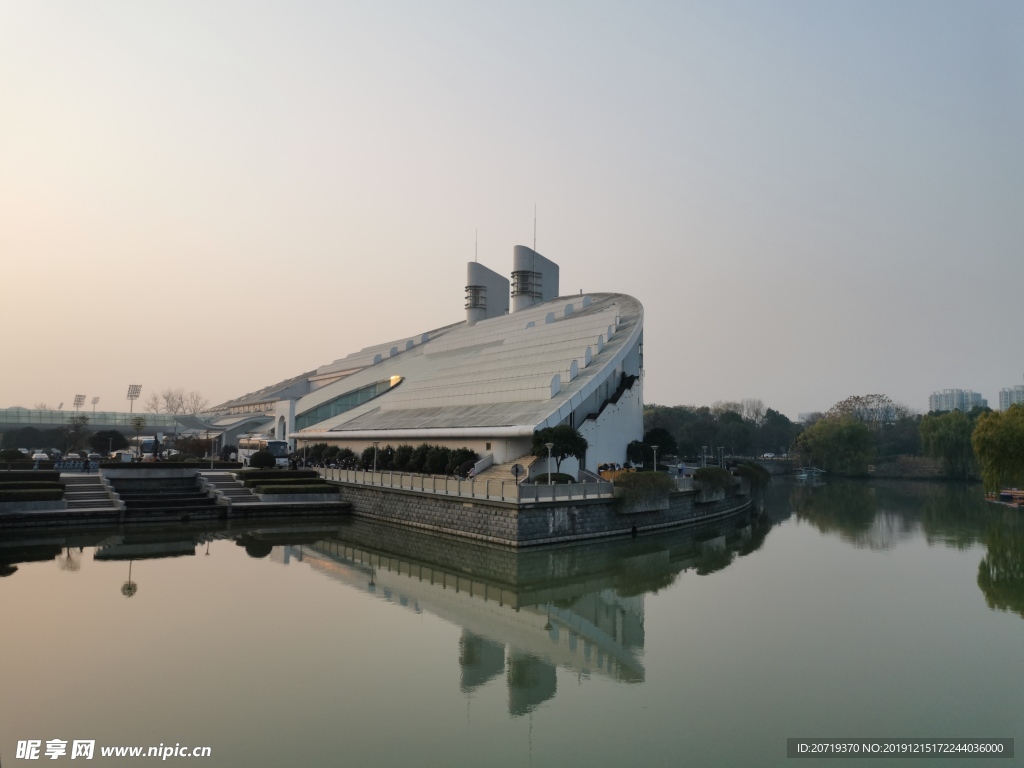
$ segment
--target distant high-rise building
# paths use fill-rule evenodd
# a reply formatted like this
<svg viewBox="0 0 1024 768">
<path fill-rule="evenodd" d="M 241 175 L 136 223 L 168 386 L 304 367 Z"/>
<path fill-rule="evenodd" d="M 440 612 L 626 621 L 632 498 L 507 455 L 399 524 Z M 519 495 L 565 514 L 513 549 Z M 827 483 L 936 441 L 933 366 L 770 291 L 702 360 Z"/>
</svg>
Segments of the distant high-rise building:
<svg viewBox="0 0 1024 768">
<path fill-rule="evenodd" d="M 967 412 L 976 407 L 988 408 L 988 402 L 981 395 L 970 390 L 952 389 L 945 389 L 940 392 L 933 392 L 929 398 L 929 411 L 948 411 L 959 410 L 963 412 Z"/>
<path fill-rule="evenodd" d="M 1018 404 L 1024 405 L 1024 385 L 1017 385 L 1010 387 L 1001 389 L 999 393 L 999 410 L 1004 411 L 1008 409 L 1011 405 Z"/>
</svg>

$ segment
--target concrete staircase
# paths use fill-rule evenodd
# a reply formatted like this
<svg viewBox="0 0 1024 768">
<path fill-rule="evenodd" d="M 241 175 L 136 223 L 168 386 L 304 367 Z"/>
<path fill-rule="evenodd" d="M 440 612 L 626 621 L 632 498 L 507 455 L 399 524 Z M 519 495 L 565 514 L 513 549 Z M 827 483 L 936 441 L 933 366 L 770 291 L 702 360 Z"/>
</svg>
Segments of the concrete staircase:
<svg viewBox="0 0 1024 768">
<path fill-rule="evenodd" d="M 118 509 L 117 505 L 110 495 L 97 474 L 61 474 L 61 480 L 65 485 L 65 492 L 64 496 L 68 509 Z"/>
<path fill-rule="evenodd" d="M 516 479 L 512 472 L 512 468 L 515 464 L 519 464 L 526 470 L 519 478 L 519 482 L 525 481 L 531 464 L 539 459 L 528 454 L 502 464 L 494 464 L 478 474 L 475 479 L 482 480 L 489 480 L 493 482 L 508 482 L 515 483 Z"/>
<path fill-rule="evenodd" d="M 121 477 L 110 480 L 111 484 L 125 506 L 125 515 L 135 518 L 177 516 L 184 514 L 193 515 L 213 515 L 218 514 L 225 509 L 209 494 L 200 485 L 198 477 L 183 477 L 141 478 Z"/>
<path fill-rule="evenodd" d="M 211 470 L 199 473 L 206 484 L 207 489 L 219 498 L 225 499 L 232 505 L 240 503 L 260 503 L 260 499 L 251 488 L 246 488 L 236 476 L 228 472 Z"/>
</svg>

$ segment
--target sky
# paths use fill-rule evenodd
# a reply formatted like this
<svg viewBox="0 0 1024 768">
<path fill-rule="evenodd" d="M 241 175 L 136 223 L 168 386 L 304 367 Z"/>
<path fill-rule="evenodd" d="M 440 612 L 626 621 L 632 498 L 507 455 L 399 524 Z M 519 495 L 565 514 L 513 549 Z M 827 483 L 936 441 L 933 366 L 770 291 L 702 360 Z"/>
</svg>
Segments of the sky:
<svg viewBox="0 0 1024 768">
<path fill-rule="evenodd" d="M 128 384 L 142 384 L 142 396 L 177 386 L 219 403 L 374 345 L 463 320 L 467 261 L 510 274 L 513 246 L 535 242 L 539 252 L 561 265 L 561 293 L 614 291 L 635 296 L 645 307 L 645 401 L 667 406 L 756 397 L 793 418 L 857 394 L 881 393 L 923 412 L 930 392 L 945 388 L 974 389 L 996 406 L 999 388 L 1024 383 L 1024 3 L 1004 1 L 692 2 L 225 2 L 47 2 L 2 0 L 0 15 L 0 407 L 70 404 L 76 394 L 100 398 L 99 409 L 125 410 Z"/>
</svg>

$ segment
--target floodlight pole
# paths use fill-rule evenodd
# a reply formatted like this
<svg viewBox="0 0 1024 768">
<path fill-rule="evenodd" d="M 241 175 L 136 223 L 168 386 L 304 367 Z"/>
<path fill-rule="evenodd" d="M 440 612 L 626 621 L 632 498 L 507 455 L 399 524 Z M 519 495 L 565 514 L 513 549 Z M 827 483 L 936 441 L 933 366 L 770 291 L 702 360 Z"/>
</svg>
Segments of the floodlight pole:
<svg viewBox="0 0 1024 768">
<path fill-rule="evenodd" d="M 546 449 L 547 448 L 549 456 L 548 464 L 548 468 L 549 486 L 553 484 L 551 469 L 552 451 L 554 444 L 550 442 L 545 444 Z"/>
<path fill-rule="evenodd" d="M 140 396 L 141 389 L 141 385 L 134 384 L 129 386 L 127 397 L 130 402 L 130 414 L 134 413 L 133 412 L 133 408 L 134 400 Z"/>
</svg>

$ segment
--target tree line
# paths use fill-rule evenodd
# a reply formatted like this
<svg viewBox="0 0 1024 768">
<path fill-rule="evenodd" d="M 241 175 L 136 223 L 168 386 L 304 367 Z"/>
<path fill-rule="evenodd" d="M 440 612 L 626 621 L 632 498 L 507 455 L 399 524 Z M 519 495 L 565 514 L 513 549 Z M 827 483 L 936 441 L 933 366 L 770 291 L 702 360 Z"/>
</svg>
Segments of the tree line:
<svg viewBox="0 0 1024 768">
<path fill-rule="evenodd" d="M 646 463 L 651 462 L 655 445 L 660 456 L 671 454 L 690 459 L 699 458 L 705 445 L 710 456 L 721 446 L 729 456 L 747 456 L 768 453 L 787 454 L 801 428 L 780 412 L 768 407 L 759 399 L 748 398 L 738 402 L 719 401 L 709 406 L 664 406 L 653 404 L 644 407 L 644 441 L 632 447 L 628 459 L 634 463 L 641 459 Z"/>
</svg>

